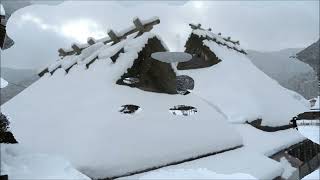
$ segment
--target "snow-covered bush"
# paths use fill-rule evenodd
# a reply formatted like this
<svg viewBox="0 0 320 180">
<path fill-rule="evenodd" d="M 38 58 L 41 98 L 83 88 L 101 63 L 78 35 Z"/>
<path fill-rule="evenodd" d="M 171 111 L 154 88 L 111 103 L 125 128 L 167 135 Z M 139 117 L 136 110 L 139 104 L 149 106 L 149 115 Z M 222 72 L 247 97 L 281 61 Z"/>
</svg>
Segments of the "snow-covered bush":
<svg viewBox="0 0 320 180">
<path fill-rule="evenodd" d="M 8 119 L 4 114 L 0 113 L 0 143 L 17 143 L 17 142 L 14 137 L 12 133 L 9 130 L 8 132 L 10 122 L 9 121 Z"/>
</svg>

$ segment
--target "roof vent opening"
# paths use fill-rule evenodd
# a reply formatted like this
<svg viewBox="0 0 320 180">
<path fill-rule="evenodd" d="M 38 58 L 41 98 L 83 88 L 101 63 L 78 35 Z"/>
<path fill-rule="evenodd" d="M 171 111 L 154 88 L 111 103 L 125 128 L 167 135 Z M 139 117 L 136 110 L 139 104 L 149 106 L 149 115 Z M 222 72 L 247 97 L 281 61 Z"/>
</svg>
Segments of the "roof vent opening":
<svg viewBox="0 0 320 180">
<path fill-rule="evenodd" d="M 189 77 L 191 76 L 183 75 L 181 75 L 176 77 L 176 82 L 177 86 L 176 87 L 177 93 L 181 94 L 182 95 L 186 95 L 190 93 L 194 88 L 194 82 L 193 78 Z"/>
<path fill-rule="evenodd" d="M 178 106 L 174 106 L 174 107 L 169 109 L 169 112 L 173 114 L 174 115 L 180 115 L 187 116 L 192 115 L 196 113 L 197 113 L 197 109 L 195 107 L 184 105 L 176 105 Z"/>
<path fill-rule="evenodd" d="M 125 114 L 134 114 L 139 112 L 140 110 L 141 112 L 141 108 L 139 106 L 130 104 L 126 104 L 128 105 L 122 105 L 119 111 L 120 113 Z"/>
<path fill-rule="evenodd" d="M 140 82 L 139 78 L 133 77 L 127 77 L 125 78 L 121 81 L 124 81 L 122 82 L 128 85 L 132 85 L 136 84 Z"/>
</svg>

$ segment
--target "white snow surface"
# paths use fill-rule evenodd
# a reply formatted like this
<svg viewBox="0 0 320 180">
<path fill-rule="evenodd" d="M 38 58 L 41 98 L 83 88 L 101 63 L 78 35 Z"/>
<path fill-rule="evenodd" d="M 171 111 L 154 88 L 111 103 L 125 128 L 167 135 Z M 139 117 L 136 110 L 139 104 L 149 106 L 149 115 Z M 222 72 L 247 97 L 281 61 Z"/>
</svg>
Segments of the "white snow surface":
<svg viewBox="0 0 320 180">
<path fill-rule="evenodd" d="M 5 79 L 1 78 L 0 79 L 1 82 L 0 83 L 1 83 L 0 86 L 1 84 L 0 88 L 5 88 L 8 84 L 8 83 Z"/>
<path fill-rule="evenodd" d="M 52 179 L 85 180 L 89 180 L 90 178 L 81 173 L 72 167 L 70 163 L 61 157 L 52 155 L 36 153 L 31 153 L 23 149 L 24 148 L 17 144 L 1 144 L 1 175 L 9 175 L 9 179 L 30 179 L 35 180 Z"/>
<path fill-rule="evenodd" d="M 276 177 L 281 176 L 284 171 L 283 167 L 280 163 L 260 154 L 253 151 L 249 151 L 245 148 L 240 148 L 235 150 L 234 150 L 215 155 L 176 165 L 172 166 L 165 167 L 160 169 L 149 172 L 134 175 L 121 178 L 119 178 L 123 180 L 128 179 L 128 180 L 135 179 L 142 179 L 146 177 L 149 177 L 154 174 L 160 176 L 164 172 L 176 172 L 169 178 L 174 178 L 175 173 L 183 171 L 181 169 L 187 170 L 188 174 L 195 179 L 205 179 L 204 174 L 197 171 L 200 169 L 206 169 L 215 173 L 220 174 L 230 175 L 236 177 L 236 174 L 242 177 L 244 177 L 238 174 L 246 174 L 258 179 L 273 179 Z M 159 179 L 166 178 L 168 173 L 166 173 Z M 240 179 L 238 178 L 228 178 L 231 179 Z M 195 173 L 191 175 L 192 172 L 197 172 Z"/>
<path fill-rule="evenodd" d="M 228 180 L 233 179 L 245 179 L 243 180 L 257 179 L 249 175 L 240 173 L 234 174 L 219 174 L 209 170 L 205 168 L 201 168 L 197 169 L 182 169 L 166 170 L 168 171 L 163 170 L 147 173 L 138 179 L 142 180 L 146 180 L 157 179 L 157 180 L 162 179 L 190 179 L 194 180 L 195 179 L 220 179 L 218 180 L 224 179 Z"/>
<path fill-rule="evenodd" d="M 0 14 L 1 16 L 5 16 L 5 11 L 3 6 L 0 2 Z"/>
<path fill-rule="evenodd" d="M 104 59 L 98 59 L 86 69 L 83 65 L 77 64 L 71 68 L 68 74 L 61 68 L 57 69 L 51 77 L 48 73 L 39 80 L 8 102 L 1 106 L 1 110 L 11 119 L 11 130 L 20 144 L 29 150 L 42 153 L 57 154 L 69 160 L 78 169 L 90 177 L 97 178 L 111 177 L 166 164 L 209 153 L 215 152 L 242 145 L 241 137 L 226 120 L 226 119 L 200 99 L 191 94 L 187 96 L 162 94 L 142 91 L 138 89 L 125 86 L 116 85 L 116 82 L 127 69 L 132 66 L 134 59 L 138 57 L 138 53 L 145 45 L 149 38 L 156 37 L 151 33 L 147 33 L 133 40 L 126 41 L 123 52 L 114 64 L 106 55 Z M 179 104 L 190 105 L 197 108 L 198 112 L 191 116 L 174 116 L 168 112 L 169 108 Z M 144 111 L 130 116 L 123 115 L 117 109 L 126 104 L 132 104 L 140 106 Z"/>
<path fill-rule="evenodd" d="M 313 172 L 309 174 L 303 178 L 301 179 L 304 180 L 319 180 L 320 178 L 320 169 L 318 169 Z"/>
<path fill-rule="evenodd" d="M 234 126 L 241 135 L 243 139 L 244 148 L 246 148 L 253 152 L 256 152 L 262 154 L 266 156 L 270 156 L 276 153 L 297 143 L 301 142 L 306 139 L 306 138 L 299 133 L 296 129 L 290 129 L 273 132 L 268 132 L 262 131 L 250 125 L 246 124 L 236 124 L 238 125 L 234 125 Z"/>
<path fill-rule="evenodd" d="M 285 179 L 288 179 L 297 169 L 291 166 L 290 162 L 284 157 L 283 156 L 280 160 L 280 162 L 284 168 L 284 171 L 281 177 Z"/>
<path fill-rule="evenodd" d="M 225 47 L 226 46 L 219 45 L 213 41 L 204 40 L 203 42 L 205 46 L 209 47 L 222 61 L 212 67 L 190 70 L 180 70 L 178 75 L 187 75 L 191 77 L 195 80 L 195 87 L 193 92 L 220 108 L 224 114 L 228 116 L 229 121 L 237 123 L 242 123 L 246 121 L 252 121 L 262 117 L 262 125 L 275 126 L 287 125 L 292 118 L 300 113 L 305 112 L 309 109 L 304 101 L 297 99 L 296 94 L 284 88 L 253 65 L 246 55 Z"/>
<path fill-rule="evenodd" d="M 298 131 L 304 136 L 314 142 L 318 144 L 320 144 L 320 126 L 298 126 Z"/>
</svg>

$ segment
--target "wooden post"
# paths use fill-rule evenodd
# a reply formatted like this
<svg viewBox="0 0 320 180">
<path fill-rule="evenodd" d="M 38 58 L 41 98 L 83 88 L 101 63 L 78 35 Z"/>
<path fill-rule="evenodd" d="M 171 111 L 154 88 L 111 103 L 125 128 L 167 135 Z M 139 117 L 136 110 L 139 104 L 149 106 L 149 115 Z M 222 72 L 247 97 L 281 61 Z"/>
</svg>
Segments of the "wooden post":
<svg viewBox="0 0 320 180">
<path fill-rule="evenodd" d="M 192 24 L 189 24 L 190 27 L 195 30 L 196 29 L 201 29 L 204 30 L 201 28 L 201 24 L 196 25 Z"/>
<path fill-rule="evenodd" d="M 90 46 L 91 45 L 95 44 L 95 42 L 93 38 L 88 38 L 87 42 Z"/>
<path fill-rule="evenodd" d="M 59 50 L 58 48 L 59 56 L 65 56 L 66 54 L 66 53 L 61 47 Z"/>
<path fill-rule="evenodd" d="M 108 33 L 109 36 L 114 43 L 116 43 L 120 42 L 120 38 L 117 36 L 113 30 L 109 30 Z"/>
<path fill-rule="evenodd" d="M 81 52 L 81 49 L 75 44 L 73 44 L 72 47 L 74 51 L 78 54 L 82 53 Z"/>
<path fill-rule="evenodd" d="M 144 26 L 140 20 L 139 18 L 135 18 L 133 21 L 134 24 L 137 30 L 141 32 L 145 32 L 145 30 Z"/>
<path fill-rule="evenodd" d="M 41 77 L 45 74 L 49 72 L 48 69 L 49 68 L 46 68 L 39 73 L 38 74 L 39 77 Z"/>
</svg>

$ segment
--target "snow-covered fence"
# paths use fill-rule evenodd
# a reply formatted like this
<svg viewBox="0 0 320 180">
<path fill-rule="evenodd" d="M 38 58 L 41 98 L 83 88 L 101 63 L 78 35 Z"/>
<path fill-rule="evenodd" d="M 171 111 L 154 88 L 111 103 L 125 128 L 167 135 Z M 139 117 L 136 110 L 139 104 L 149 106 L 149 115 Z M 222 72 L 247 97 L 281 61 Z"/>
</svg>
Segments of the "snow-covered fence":
<svg viewBox="0 0 320 180">
<path fill-rule="evenodd" d="M 145 32 L 152 30 L 154 25 L 156 25 L 160 23 L 160 19 L 158 17 L 154 17 L 150 19 L 145 20 L 141 20 L 137 17 L 136 16 L 133 20 L 134 25 L 127 28 L 119 32 L 114 31 L 110 29 L 107 32 L 107 33 L 109 37 L 101 38 L 103 39 L 96 40 L 93 38 L 88 38 L 87 43 L 85 44 L 79 45 L 75 43 L 68 49 L 61 48 L 58 50 L 59 54 L 59 56 L 66 56 L 74 54 L 80 54 L 82 50 L 88 47 L 89 46 L 99 42 L 103 42 L 105 44 L 113 42 L 113 43 L 117 43 L 124 39 L 128 36 L 134 33 L 139 32 L 138 36 Z"/>
</svg>

